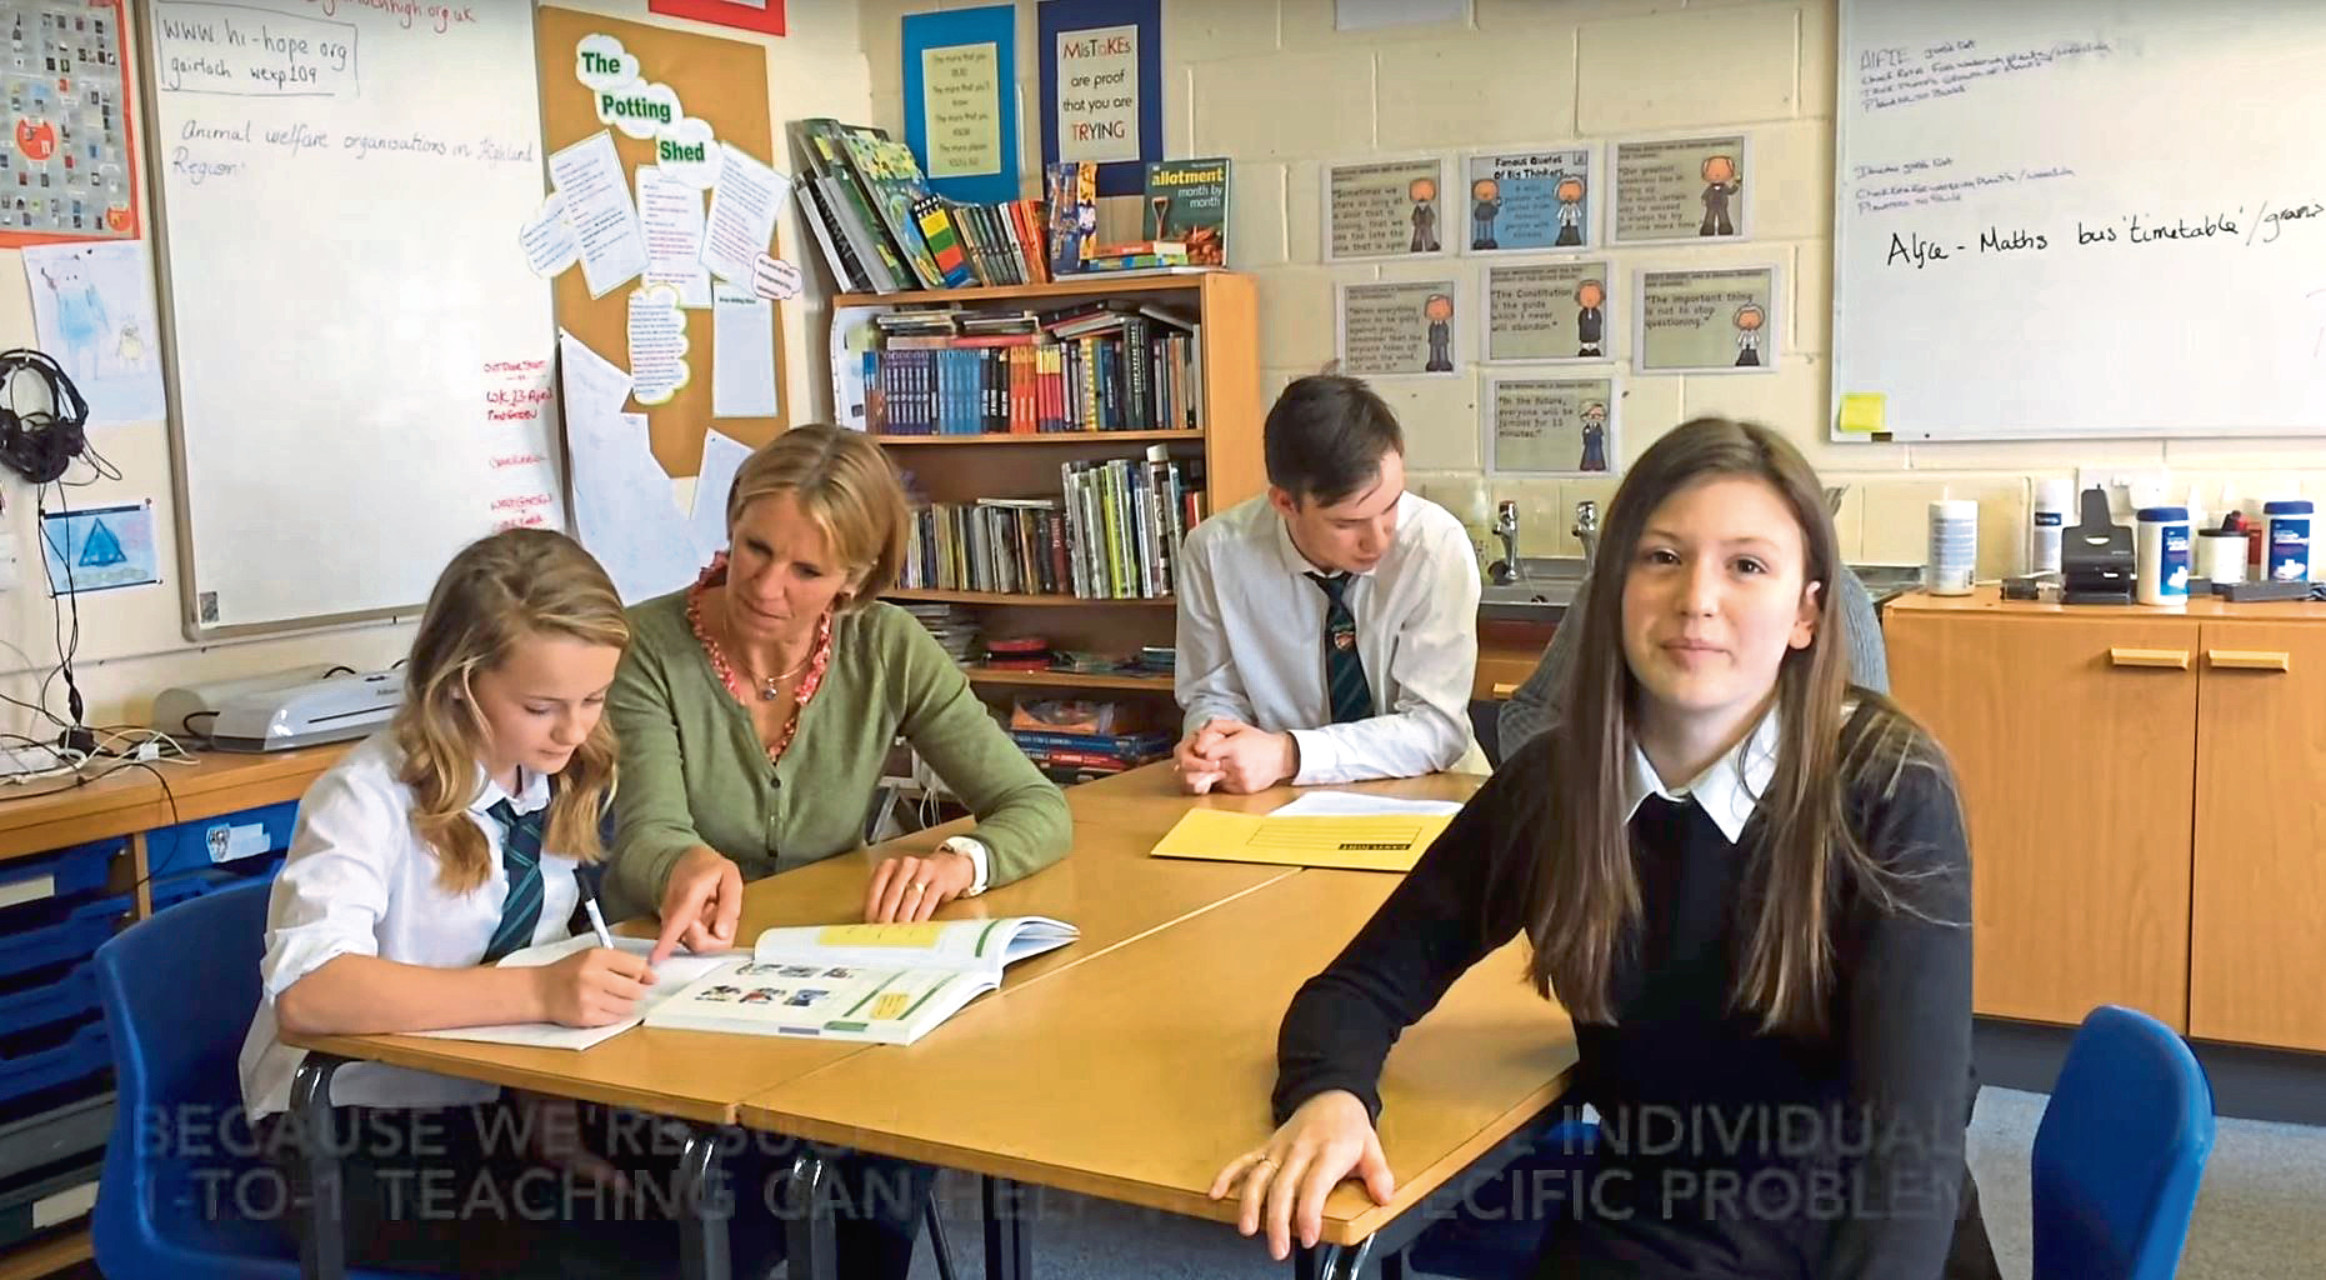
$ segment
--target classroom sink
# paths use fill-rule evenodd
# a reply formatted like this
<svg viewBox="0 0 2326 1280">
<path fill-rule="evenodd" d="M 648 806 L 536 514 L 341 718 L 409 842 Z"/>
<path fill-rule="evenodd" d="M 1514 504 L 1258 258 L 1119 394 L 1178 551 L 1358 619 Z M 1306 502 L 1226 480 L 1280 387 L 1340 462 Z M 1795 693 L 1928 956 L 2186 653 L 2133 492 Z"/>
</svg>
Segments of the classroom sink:
<svg viewBox="0 0 2326 1280">
<path fill-rule="evenodd" d="M 1491 580 L 1482 586 L 1479 614 L 1481 620 L 1556 623 L 1579 591 L 1587 563 L 1578 557 L 1520 557 L 1518 573 L 1498 575 L 1508 580 Z"/>
</svg>

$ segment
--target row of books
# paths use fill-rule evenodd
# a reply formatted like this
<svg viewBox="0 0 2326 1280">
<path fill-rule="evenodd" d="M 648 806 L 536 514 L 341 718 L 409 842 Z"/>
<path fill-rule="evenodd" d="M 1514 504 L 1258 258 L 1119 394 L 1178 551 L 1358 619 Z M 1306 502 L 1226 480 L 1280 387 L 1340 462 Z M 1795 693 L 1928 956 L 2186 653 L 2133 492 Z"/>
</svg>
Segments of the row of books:
<svg viewBox="0 0 2326 1280">
<path fill-rule="evenodd" d="M 913 150 L 882 129 L 811 117 L 788 125 L 796 158 L 794 191 L 801 215 L 833 274 L 847 292 L 875 294 L 1047 283 L 1063 275 L 1099 271 L 1181 270 L 1225 266 L 1231 166 L 1226 158 L 1151 162 L 1147 167 L 1140 242 L 1126 246 L 1098 245 L 1095 164 L 1069 162 L 1049 166 L 1045 176 L 1048 197 L 981 203 L 956 201 L 934 193 Z"/>
<path fill-rule="evenodd" d="M 1051 779 L 1065 786 L 1109 776 L 1169 756 L 1173 740 L 1168 731 L 1154 728 L 1146 717 L 1120 702 L 1062 699 L 1016 702 L 1002 724 L 1023 752 Z"/>
<path fill-rule="evenodd" d="M 788 128 L 799 160 L 794 189 L 805 222 L 836 279 L 849 292 L 886 294 L 912 290 L 1045 282 L 1048 277 L 1041 202 L 1026 200 L 980 205 L 949 200 L 931 193 L 911 149 L 879 129 L 821 117 L 793 122 Z"/>
<path fill-rule="evenodd" d="M 1164 325 L 1144 314 L 1112 312 L 1112 325 L 1061 340 L 1052 333 L 984 336 L 888 338 L 884 347 L 862 353 L 867 428 L 874 433 L 899 435 L 1172 430 L 1200 429 L 1203 398 L 1199 327 Z"/>
<path fill-rule="evenodd" d="M 1203 487 L 1193 462 L 1155 457 L 1062 464 L 1060 497 L 985 499 L 969 504 L 933 503 L 919 506 L 899 585 L 910 589 L 1074 596 L 1085 599 L 1159 599 L 1171 596 L 1182 538 L 1206 514 Z"/>
</svg>

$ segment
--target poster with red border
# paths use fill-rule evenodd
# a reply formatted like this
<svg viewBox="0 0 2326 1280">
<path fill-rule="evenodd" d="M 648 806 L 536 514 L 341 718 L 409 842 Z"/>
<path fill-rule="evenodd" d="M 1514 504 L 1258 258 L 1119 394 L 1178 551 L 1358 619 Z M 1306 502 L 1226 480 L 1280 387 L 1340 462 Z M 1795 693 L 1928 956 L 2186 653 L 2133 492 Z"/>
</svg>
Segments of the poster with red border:
<svg viewBox="0 0 2326 1280">
<path fill-rule="evenodd" d="M 776 36 L 785 36 L 785 0 L 649 0 L 649 13 L 658 16 L 680 18 Z"/>
<path fill-rule="evenodd" d="M 0 133 L 0 248 L 140 237 L 134 104 L 130 91 L 130 47 L 124 0 L 0 0 L 0 100 L 6 107 L 5 133 Z"/>
</svg>

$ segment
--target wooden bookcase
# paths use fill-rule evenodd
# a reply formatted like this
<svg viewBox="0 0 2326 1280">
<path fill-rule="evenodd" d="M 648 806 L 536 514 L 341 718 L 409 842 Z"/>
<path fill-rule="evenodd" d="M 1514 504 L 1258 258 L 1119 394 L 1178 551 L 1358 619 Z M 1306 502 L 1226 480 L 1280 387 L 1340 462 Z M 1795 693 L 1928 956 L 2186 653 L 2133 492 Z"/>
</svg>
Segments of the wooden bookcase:
<svg viewBox="0 0 2326 1280">
<path fill-rule="evenodd" d="M 963 435 L 882 435 L 877 438 L 917 493 L 936 503 L 966 503 L 980 498 L 1056 496 L 1061 463 L 1138 456 L 1159 443 L 1177 460 L 1201 459 L 1207 513 L 1216 514 L 1263 491 L 1266 482 L 1262 455 L 1256 287 L 1250 277 L 1231 272 L 1213 272 L 1131 277 L 1094 276 L 1039 285 L 838 296 L 833 310 L 852 307 L 1043 310 L 1133 295 L 1196 311 L 1199 319 L 1203 414 L 1199 429 Z M 899 589 L 885 597 L 900 602 L 945 602 L 964 606 L 976 615 L 983 638 L 1039 634 L 1056 650 L 1079 649 L 1130 653 L 1147 644 L 1173 644 L 1176 607 L 1171 599 L 1086 599 L 1070 596 Z M 1173 681 L 1169 675 L 999 671 L 970 667 L 971 682 L 998 701 L 1037 688 L 1110 697 L 1127 693 L 1171 697 Z"/>
</svg>

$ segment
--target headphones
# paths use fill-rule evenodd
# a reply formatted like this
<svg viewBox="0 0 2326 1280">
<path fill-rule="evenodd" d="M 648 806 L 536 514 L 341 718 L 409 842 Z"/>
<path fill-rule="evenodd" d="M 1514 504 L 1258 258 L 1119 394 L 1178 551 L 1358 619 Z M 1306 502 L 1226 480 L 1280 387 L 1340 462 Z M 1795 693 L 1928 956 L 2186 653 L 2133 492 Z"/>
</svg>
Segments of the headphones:
<svg viewBox="0 0 2326 1280">
<path fill-rule="evenodd" d="M 21 348 L 0 352 L 0 402 L 0 443 L 0 462 L 37 486 L 57 480 L 88 445 L 84 429 L 90 410 L 77 387 L 53 358 L 37 350 Z M 14 379 L 25 372 L 38 376 L 46 386 L 48 407 L 36 413 L 20 414 L 12 407 Z"/>
</svg>

